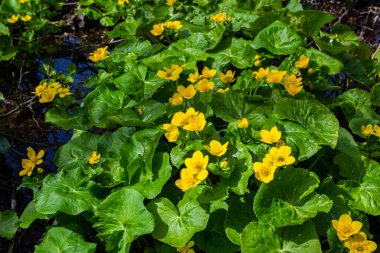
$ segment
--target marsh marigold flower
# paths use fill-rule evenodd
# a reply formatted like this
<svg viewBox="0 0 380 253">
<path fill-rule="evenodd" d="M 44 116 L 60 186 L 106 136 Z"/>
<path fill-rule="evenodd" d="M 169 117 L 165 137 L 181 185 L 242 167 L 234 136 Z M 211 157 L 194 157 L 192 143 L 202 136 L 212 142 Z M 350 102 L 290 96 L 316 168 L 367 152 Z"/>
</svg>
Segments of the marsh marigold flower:
<svg viewBox="0 0 380 253">
<path fill-rule="evenodd" d="M 206 122 L 204 114 L 200 112 L 196 115 L 190 115 L 187 120 L 188 123 L 182 127 L 184 128 L 182 129 L 189 131 L 202 131 L 204 128 L 206 124 Z"/>
<path fill-rule="evenodd" d="M 225 93 L 229 91 L 231 89 L 227 88 L 225 89 L 219 88 L 218 88 L 216 92 L 219 93 Z"/>
<path fill-rule="evenodd" d="M 197 90 L 200 92 L 205 92 L 213 89 L 214 87 L 214 82 L 211 82 L 209 81 L 205 78 L 203 78 L 203 79 L 199 81 L 196 85 Z"/>
<path fill-rule="evenodd" d="M 187 124 L 188 122 L 188 118 L 192 115 L 196 115 L 199 113 L 197 112 L 196 112 L 194 108 L 190 108 L 185 112 L 187 113 L 181 112 L 183 111 L 177 112 L 175 113 L 172 118 L 171 123 L 173 125 L 179 126 L 183 126 Z"/>
<path fill-rule="evenodd" d="M 363 232 L 359 232 L 346 240 L 344 244 L 349 250 L 350 248 L 350 253 L 370 253 L 374 252 L 377 248 L 377 244 L 375 242 L 368 240 L 366 234 Z"/>
<path fill-rule="evenodd" d="M 187 168 L 192 174 L 196 175 L 196 179 L 199 180 L 204 180 L 208 175 L 207 165 L 208 165 L 209 158 L 206 154 L 204 157 L 201 151 L 195 151 L 192 156 L 191 158 L 186 158 L 185 160 L 185 164 Z"/>
<path fill-rule="evenodd" d="M 163 124 L 162 129 L 166 131 L 165 136 L 169 143 L 170 142 L 175 142 L 177 139 L 179 135 L 179 131 L 177 126 L 170 124 Z"/>
<path fill-rule="evenodd" d="M 18 20 L 18 16 L 14 15 L 12 15 L 10 19 L 9 17 L 7 20 L 7 22 L 12 24 L 17 22 Z"/>
<path fill-rule="evenodd" d="M 256 73 L 256 71 L 252 74 L 254 78 L 258 81 L 262 80 L 264 78 L 268 75 L 269 71 L 269 70 L 268 66 L 267 68 L 263 69 L 265 68 L 260 68 Z"/>
<path fill-rule="evenodd" d="M 274 70 L 270 70 L 266 77 L 266 80 L 270 83 L 280 83 L 287 72 L 285 71 Z"/>
<path fill-rule="evenodd" d="M 183 27 L 182 26 L 182 25 L 180 21 L 167 21 L 166 23 L 165 21 L 165 26 L 168 28 L 177 30 Z"/>
<path fill-rule="evenodd" d="M 129 0 L 118 0 L 118 5 L 121 5 L 119 6 L 124 5 L 124 3 L 129 3 Z"/>
<path fill-rule="evenodd" d="M 227 18 L 227 14 L 224 12 L 219 13 L 214 15 L 210 15 L 212 16 L 210 17 L 212 21 L 217 22 L 222 22 L 226 21 Z"/>
<path fill-rule="evenodd" d="M 36 156 L 36 154 L 35 150 L 31 147 L 28 147 L 27 149 L 27 153 L 28 159 L 22 159 L 22 164 L 23 170 L 19 172 L 20 177 L 21 176 L 28 175 L 26 176 L 31 176 L 32 173 L 35 166 L 40 164 L 43 162 L 42 158 L 44 155 L 44 150 L 40 150 Z"/>
<path fill-rule="evenodd" d="M 160 23 L 153 25 L 153 27 L 151 31 L 150 31 L 154 36 L 158 36 L 162 34 L 164 32 L 165 28 L 165 24 L 163 23 Z"/>
<path fill-rule="evenodd" d="M 195 89 L 194 85 L 189 85 L 189 86 L 185 88 L 185 87 L 181 85 L 177 87 L 177 91 L 183 98 L 190 99 L 194 97 L 196 93 L 196 89 Z"/>
<path fill-rule="evenodd" d="M 304 55 L 301 55 L 298 61 L 295 62 L 295 66 L 298 68 L 307 68 L 309 62 L 309 58 Z"/>
<path fill-rule="evenodd" d="M 215 156 L 220 157 L 224 155 L 226 153 L 229 142 L 226 142 L 226 143 L 222 145 L 219 141 L 215 140 L 212 140 L 209 145 L 209 146 L 206 147 L 206 150 L 211 154 Z"/>
<path fill-rule="evenodd" d="M 283 79 L 284 86 L 288 93 L 293 96 L 301 91 L 303 87 L 302 84 L 302 77 L 297 78 L 294 74 L 290 74 L 292 75 L 285 75 L 285 77 Z"/>
<path fill-rule="evenodd" d="M 258 67 L 261 66 L 261 60 L 258 60 L 254 61 L 254 66 Z"/>
<path fill-rule="evenodd" d="M 182 73 L 184 66 L 185 65 L 181 66 L 174 64 L 169 68 L 165 67 L 164 68 L 164 72 L 163 70 L 159 70 L 156 75 L 162 79 L 174 81 L 178 80 L 179 78 L 180 73 Z"/>
<path fill-rule="evenodd" d="M 92 155 L 87 159 L 89 164 L 91 164 L 91 165 L 99 163 L 101 155 L 99 153 L 98 155 L 96 151 L 92 151 Z"/>
<path fill-rule="evenodd" d="M 28 0 L 19 0 L 19 3 L 23 3 L 21 4 L 28 2 Z"/>
<path fill-rule="evenodd" d="M 167 0 L 167 3 L 165 3 L 169 6 L 173 6 L 175 4 L 176 0 Z"/>
<path fill-rule="evenodd" d="M 281 131 L 278 130 L 276 126 L 273 126 L 270 131 L 266 130 L 260 130 L 261 140 L 263 142 L 268 144 L 272 144 L 278 142 L 281 138 Z"/>
<path fill-rule="evenodd" d="M 237 120 L 238 129 L 239 128 L 247 128 L 249 127 L 249 123 L 247 119 L 248 118 L 242 118 L 241 120 Z"/>
<path fill-rule="evenodd" d="M 278 167 L 292 164 L 295 162 L 295 158 L 289 154 L 291 154 L 291 147 L 287 146 L 281 146 L 280 148 L 272 147 L 269 152 L 265 157 L 263 161 L 266 165 Z"/>
<path fill-rule="evenodd" d="M 29 22 L 31 20 L 31 16 L 30 15 L 26 15 L 23 17 L 21 17 L 21 20 L 25 22 Z"/>
<path fill-rule="evenodd" d="M 66 96 L 72 95 L 72 93 L 71 93 L 69 88 L 65 87 L 65 88 L 62 87 L 57 89 L 57 93 L 58 93 L 60 98 L 62 98 Z"/>
<path fill-rule="evenodd" d="M 94 52 L 90 53 L 89 59 L 94 62 L 95 62 L 95 63 L 100 61 L 103 60 L 108 57 L 107 50 L 108 46 L 105 47 L 96 49 Z"/>
<path fill-rule="evenodd" d="M 185 246 L 177 248 L 177 252 L 184 253 L 195 253 L 195 251 L 191 248 L 195 245 L 194 241 L 189 241 Z"/>
<path fill-rule="evenodd" d="M 50 85 L 48 89 L 41 94 L 39 101 L 41 103 L 47 103 L 53 101 L 57 92 L 56 89 L 52 88 L 51 85 Z"/>
<path fill-rule="evenodd" d="M 332 225 L 337 232 L 338 238 L 342 241 L 346 240 L 351 236 L 358 233 L 361 229 L 363 224 L 359 221 L 352 221 L 352 219 L 348 214 L 344 214 L 339 217 L 339 220 L 332 220 Z"/>
<path fill-rule="evenodd" d="M 180 173 L 180 179 L 179 179 L 175 181 L 175 185 L 183 191 L 185 191 L 198 185 L 201 181 L 200 179 L 199 181 L 193 173 L 191 173 L 189 169 L 182 169 Z"/>
<path fill-rule="evenodd" d="M 380 126 L 379 125 L 375 125 L 374 127 L 373 134 L 374 135 L 378 137 L 380 137 Z"/>
<path fill-rule="evenodd" d="M 270 166 L 270 165 L 258 162 L 254 162 L 253 167 L 255 174 L 256 179 L 263 182 L 264 183 L 268 183 L 274 179 L 274 175 L 276 170 L 276 167 L 274 166 Z"/>
<path fill-rule="evenodd" d="M 220 74 L 219 78 L 223 83 L 228 84 L 233 82 L 237 79 L 234 78 L 235 72 L 233 72 L 230 70 L 229 70 L 225 73 L 227 74 L 221 73 Z"/>
<path fill-rule="evenodd" d="M 365 136 L 370 136 L 373 132 L 374 128 L 373 130 L 373 125 L 371 124 L 367 124 L 369 125 L 364 126 L 366 125 L 362 125 L 361 128 L 361 133 Z"/>
<path fill-rule="evenodd" d="M 194 72 L 196 73 L 190 73 L 188 79 L 186 79 L 192 83 L 194 83 L 197 82 L 200 78 L 200 76 L 198 72 Z"/>
<path fill-rule="evenodd" d="M 203 78 L 207 78 L 207 79 L 211 78 L 216 75 L 216 70 L 214 69 L 209 69 L 208 67 L 204 67 L 202 71 L 202 76 Z"/>
<path fill-rule="evenodd" d="M 183 97 L 180 95 L 182 94 L 176 93 L 175 92 L 171 98 L 169 98 L 169 102 L 172 106 L 181 105 L 183 102 Z"/>
<path fill-rule="evenodd" d="M 220 168 L 225 169 L 228 167 L 228 162 L 227 161 L 223 161 L 221 162 L 220 163 Z"/>
</svg>

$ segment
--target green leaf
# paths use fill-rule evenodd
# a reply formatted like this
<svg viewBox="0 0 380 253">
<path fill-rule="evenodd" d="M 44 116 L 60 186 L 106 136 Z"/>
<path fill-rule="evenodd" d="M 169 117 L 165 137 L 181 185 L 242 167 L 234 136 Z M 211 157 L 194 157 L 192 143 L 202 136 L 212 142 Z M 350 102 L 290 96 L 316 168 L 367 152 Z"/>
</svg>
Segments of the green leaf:
<svg viewBox="0 0 380 253">
<path fill-rule="evenodd" d="M 206 227 L 209 216 L 204 209 L 200 207 L 199 203 L 186 199 L 182 200 L 178 203 L 178 207 L 174 206 L 171 201 L 165 198 L 162 198 L 151 201 L 147 207 L 150 212 L 155 216 L 155 228 L 152 234 L 154 238 L 175 247 L 182 247 L 189 241 L 196 232 L 201 231 Z"/>
<path fill-rule="evenodd" d="M 100 20 L 100 23 L 101 25 L 107 27 L 112 26 L 116 25 L 115 24 L 112 18 L 110 17 L 104 16 L 106 17 L 102 17 Z"/>
<path fill-rule="evenodd" d="M 253 42 L 252 45 L 254 49 L 264 48 L 273 54 L 278 55 L 285 55 L 292 54 L 296 52 L 298 48 L 304 46 L 305 42 L 293 29 L 284 23 L 280 21 L 276 21 L 258 33 Z"/>
<path fill-rule="evenodd" d="M 373 85 L 371 89 L 371 100 L 372 104 L 377 106 L 380 107 L 380 83 L 376 83 L 378 84 Z"/>
<path fill-rule="evenodd" d="M 40 244 L 35 247 L 35 253 L 43 253 L 54 252 L 69 253 L 76 252 L 87 253 L 91 253 L 95 252 L 96 248 L 96 244 L 94 243 L 86 242 L 83 236 L 65 228 L 61 227 L 51 227 L 48 231 L 44 239 Z"/>
<path fill-rule="evenodd" d="M 4 35 L 8 36 L 9 34 L 9 28 L 7 26 L 0 22 L 0 35 Z M 1 98 L 1 94 L 0 97 L 0 101 L 2 100 Z"/>
<path fill-rule="evenodd" d="M 226 218 L 224 222 L 225 231 L 228 238 L 235 244 L 240 245 L 241 243 L 241 235 L 245 227 L 256 218 L 255 217 L 252 207 L 253 205 L 253 199 L 254 195 L 252 191 L 251 193 L 247 194 L 243 196 L 234 195 L 231 199 L 230 205 L 226 215 Z"/>
<path fill-rule="evenodd" d="M 27 206 L 23 212 L 20 217 L 20 227 L 24 229 L 26 229 L 37 219 L 47 219 L 48 217 L 48 216 L 37 212 L 35 208 L 35 204 L 33 200 L 27 205 Z"/>
<path fill-rule="evenodd" d="M 17 215 L 15 212 L 8 210 L 7 211 L 1 212 L 0 213 L 0 237 L 4 237 L 8 240 L 12 239 L 19 227 L 19 220 Z"/>
<path fill-rule="evenodd" d="M 136 19 L 132 16 L 128 16 L 124 21 L 117 24 L 114 29 L 107 34 L 109 38 L 115 38 L 119 37 L 127 39 L 131 39 L 137 37 L 136 35 L 138 27 L 143 23 L 143 19 Z"/>
<path fill-rule="evenodd" d="M 332 75 L 340 73 L 343 68 L 343 63 L 337 59 L 323 52 L 313 48 L 309 48 L 306 52 L 306 55 L 310 57 L 310 60 L 316 62 L 316 63 L 319 67 L 323 67 L 324 66 L 328 68 L 328 75 Z"/>
<path fill-rule="evenodd" d="M 76 108 L 70 109 L 72 113 L 70 113 L 63 109 L 59 108 L 54 108 L 48 111 L 45 115 L 45 121 L 49 123 L 53 124 L 63 129 L 64 130 L 77 129 L 84 130 L 88 130 L 91 126 L 91 125 L 84 110 L 83 109 L 79 107 L 74 107 Z"/>
<path fill-rule="evenodd" d="M 350 195 L 352 199 L 349 200 L 349 204 L 356 209 L 363 211 L 368 214 L 376 216 L 380 214 L 380 164 L 373 160 L 369 159 L 365 157 L 362 157 L 363 165 L 360 169 L 364 171 L 364 175 L 358 180 L 342 180 L 338 182 L 338 186 L 346 191 Z"/>
<path fill-rule="evenodd" d="M 330 22 L 336 18 L 332 15 L 328 13 L 320 11 L 314 10 L 301 10 L 303 11 L 292 12 L 287 15 L 290 17 L 290 24 L 295 30 L 300 32 L 308 36 L 312 36 L 316 35 L 321 28 L 326 24 Z"/>
<path fill-rule="evenodd" d="M 347 53 L 343 54 L 338 55 L 340 60 L 341 60 L 344 65 L 343 72 L 346 74 L 352 79 L 360 83 L 365 85 L 369 85 L 371 82 L 369 78 L 367 78 L 371 75 L 369 74 L 361 61 L 353 56 Z"/>
<path fill-rule="evenodd" d="M 298 226 L 293 226 L 282 228 L 275 228 L 259 222 L 252 222 L 243 230 L 242 237 L 242 253 L 275 253 L 279 252 L 296 253 L 322 253 L 320 242 L 313 223 L 312 221 L 308 221 L 303 224 Z"/>
<path fill-rule="evenodd" d="M 6 15 L 6 16 L 10 16 L 14 14 L 20 13 L 21 9 L 21 5 L 23 5 L 17 0 L 3 0 L 0 6 L 0 13 Z"/>
<path fill-rule="evenodd" d="M 335 147 L 338 139 L 339 123 L 334 114 L 326 107 L 320 103 L 316 101 L 312 100 L 300 100 L 288 99 L 284 98 L 286 99 L 282 99 L 274 105 L 273 111 L 276 117 L 280 119 L 287 119 L 298 123 L 308 130 L 315 138 L 320 145 L 328 145 L 333 148 Z"/>
<path fill-rule="evenodd" d="M 332 201 L 326 196 L 315 193 L 314 190 L 318 187 L 319 181 L 317 175 L 304 169 L 287 167 L 283 170 L 276 172 L 275 179 L 269 183 L 261 185 L 254 199 L 254 211 L 258 219 L 262 222 L 267 224 L 271 224 L 276 227 L 282 227 L 292 225 L 298 225 L 303 223 L 307 220 L 316 216 L 318 212 L 328 212 L 332 205 Z"/>
<path fill-rule="evenodd" d="M 107 250 L 114 250 L 120 252 L 128 252 L 129 245 L 133 240 L 142 235 L 151 233 L 154 228 L 154 218 L 152 214 L 148 212 L 143 203 L 145 197 L 135 190 L 123 188 L 110 194 L 96 209 L 93 227 L 97 229 L 102 236 L 108 236 L 107 246 Z"/>
<path fill-rule="evenodd" d="M 89 183 L 89 178 L 84 175 L 81 168 L 77 168 L 68 171 L 66 170 L 62 170 L 56 174 L 50 174 L 44 179 L 42 188 L 35 193 L 35 207 L 37 212 L 43 214 L 54 214 L 59 211 L 72 215 L 76 215 L 87 210 L 93 211 L 100 201 L 91 193 L 91 183 Z"/>
</svg>

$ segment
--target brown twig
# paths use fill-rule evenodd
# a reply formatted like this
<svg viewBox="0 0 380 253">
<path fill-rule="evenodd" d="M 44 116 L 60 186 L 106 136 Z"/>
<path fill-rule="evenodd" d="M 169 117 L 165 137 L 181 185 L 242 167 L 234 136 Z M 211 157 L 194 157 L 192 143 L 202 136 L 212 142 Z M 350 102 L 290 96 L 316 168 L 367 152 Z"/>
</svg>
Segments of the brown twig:
<svg viewBox="0 0 380 253">
<path fill-rule="evenodd" d="M 12 110 L 4 114 L 2 114 L 1 113 L 0 118 L 9 116 L 9 115 L 13 114 L 13 113 L 18 111 L 24 106 L 28 104 L 28 107 L 35 103 L 35 101 L 34 101 L 37 97 L 38 96 L 33 96 L 32 98 L 22 103 L 18 106 Z"/>
</svg>

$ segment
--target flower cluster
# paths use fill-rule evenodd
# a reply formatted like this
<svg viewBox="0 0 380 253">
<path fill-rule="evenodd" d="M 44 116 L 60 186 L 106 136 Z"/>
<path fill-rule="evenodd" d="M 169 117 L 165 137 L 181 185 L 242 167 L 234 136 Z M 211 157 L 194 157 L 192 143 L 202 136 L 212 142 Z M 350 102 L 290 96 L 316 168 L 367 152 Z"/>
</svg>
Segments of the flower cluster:
<svg viewBox="0 0 380 253">
<path fill-rule="evenodd" d="M 295 158 L 291 154 L 291 147 L 285 145 L 283 141 L 280 141 L 281 136 L 281 132 L 276 128 L 278 127 L 273 127 L 270 131 L 266 130 L 260 130 L 261 137 L 261 141 L 269 144 L 278 143 L 277 147 L 273 147 L 270 149 L 268 154 L 266 154 L 262 162 L 254 162 L 253 167 L 255 173 L 255 177 L 259 180 L 265 183 L 268 183 L 274 179 L 274 175 L 277 168 L 280 167 L 292 164 L 295 162 Z"/>
<path fill-rule="evenodd" d="M 185 191 L 196 186 L 203 180 L 208 177 L 208 172 L 207 167 L 209 158 L 206 154 L 204 157 L 201 151 L 195 151 L 192 156 L 192 158 L 186 158 L 185 161 L 186 168 L 182 169 L 180 173 L 180 179 L 179 179 L 175 181 L 175 185 L 182 190 Z"/>
<path fill-rule="evenodd" d="M 20 176 L 26 176 L 24 175 L 31 176 L 36 165 L 38 165 L 42 163 L 43 161 L 42 157 L 44 156 L 44 150 L 40 150 L 36 156 L 36 154 L 35 150 L 31 147 L 28 147 L 27 149 L 27 153 L 28 159 L 22 159 L 22 163 L 23 171 L 22 169 L 19 173 Z M 44 171 L 40 168 L 38 168 L 38 172 L 41 173 Z"/>
<path fill-rule="evenodd" d="M 153 27 L 151 31 L 150 31 L 154 36 L 158 36 L 162 34 L 165 30 L 165 28 L 173 29 L 174 30 L 178 30 L 182 28 L 182 25 L 180 21 L 174 20 L 176 21 L 168 21 L 164 23 L 160 23 L 153 25 Z"/>
<path fill-rule="evenodd" d="M 225 12 L 221 12 L 221 13 L 214 14 L 210 16 L 210 19 L 215 22 L 225 22 L 227 20 L 229 22 L 231 22 L 231 17 L 228 17 L 227 19 L 227 14 Z"/>
<path fill-rule="evenodd" d="M 70 89 L 67 87 L 62 87 L 62 86 L 59 82 L 55 82 L 51 84 L 47 84 L 45 81 L 45 83 L 39 84 L 32 93 L 37 95 L 40 99 L 39 100 L 40 103 L 47 103 L 53 101 L 53 100 L 57 94 L 61 98 L 62 98 L 66 96 L 71 95 Z"/>
<path fill-rule="evenodd" d="M 20 17 L 16 15 L 12 15 L 11 17 L 7 19 L 7 22 L 12 24 L 17 22 L 19 18 Z M 23 22 L 28 22 L 30 21 L 32 17 L 30 15 L 26 14 L 26 15 L 20 18 Z"/>
<path fill-rule="evenodd" d="M 95 62 L 95 63 L 100 61 L 108 57 L 108 55 L 107 50 L 108 46 L 105 47 L 96 49 L 94 52 L 90 53 L 89 59 L 94 62 Z"/>
<path fill-rule="evenodd" d="M 369 124 L 367 125 L 362 125 L 361 128 L 361 133 L 365 136 L 367 137 L 371 135 L 376 135 L 374 136 L 380 137 L 380 127 L 379 125 L 375 125 Z"/>
<path fill-rule="evenodd" d="M 366 233 L 360 231 L 363 225 L 360 221 L 352 221 L 352 218 L 348 214 L 344 214 L 339 217 L 339 220 L 332 220 L 332 225 L 337 232 L 337 237 L 338 235 L 339 240 L 344 241 L 344 245 L 350 250 L 350 253 L 371 253 L 375 251 L 377 247 L 376 243 L 367 239 Z"/>
</svg>

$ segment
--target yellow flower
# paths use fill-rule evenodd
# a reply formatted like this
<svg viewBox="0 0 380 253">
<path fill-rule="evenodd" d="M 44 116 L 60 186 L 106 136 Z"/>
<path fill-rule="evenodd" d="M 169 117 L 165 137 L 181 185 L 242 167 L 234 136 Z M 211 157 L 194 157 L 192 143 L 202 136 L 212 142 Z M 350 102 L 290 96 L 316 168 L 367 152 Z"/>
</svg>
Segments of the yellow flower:
<svg viewBox="0 0 380 253">
<path fill-rule="evenodd" d="M 254 66 L 258 67 L 261 66 L 261 61 L 260 60 L 257 60 L 254 62 Z"/>
<path fill-rule="evenodd" d="M 255 176 L 258 180 L 263 182 L 264 183 L 268 183 L 274 179 L 274 174 L 276 170 L 276 167 L 274 166 L 270 166 L 266 164 L 258 162 L 255 162 L 253 165 L 254 173 L 255 171 Z"/>
<path fill-rule="evenodd" d="M 196 84 L 196 87 L 199 92 L 205 92 L 213 89 L 214 87 L 214 82 L 210 82 L 205 78 L 204 78 Z"/>
<path fill-rule="evenodd" d="M 165 22 L 165 26 L 168 28 L 173 29 L 179 30 L 178 29 L 182 28 L 182 25 L 180 21 L 169 21 Z"/>
<path fill-rule="evenodd" d="M 226 142 L 226 143 L 222 145 L 219 141 L 215 140 L 212 140 L 209 145 L 210 146 L 205 147 L 207 151 L 211 154 L 215 156 L 221 157 L 222 156 L 226 153 L 229 142 Z"/>
<path fill-rule="evenodd" d="M 237 79 L 234 78 L 235 72 L 233 72 L 230 70 L 229 70 L 225 73 L 227 74 L 222 73 L 221 72 L 219 77 L 221 81 L 222 82 L 226 84 L 228 84 L 233 82 Z"/>
<path fill-rule="evenodd" d="M 119 6 L 124 5 L 124 3 L 129 3 L 129 0 L 118 0 L 118 5 L 121 5 Z"/>
<path fill-rule="evenodd" d="M 58 88 L 57 91 L 59 95 L 60 98 L 62 98 L 66 96 L 72 95 L 72 93 L 71 93 L 69 88 L 65 87 L 67 88 Z"/>
<path fill-rule="evenodd" d="M 276 167 L 285 166 L 285 165 L 289 165 L 295 162 L 295 158 L 289 154 L 291 154 L 291 148 L 288 146 L 281 146 L 280 148 L 272 147 L 269 152 L 265 157 L 263 161 L 263 163 L 264 163 L 270 166 L 272 165 Z"/>
<path fill-rule="evenodd" d="M 223 22 L 225 21 L 227 17 L 225 12 L 222 12 L 214 15 L 210 15 L 212 16 L 210 17 L 212 21 L 217 22 Z"/>
<path fill-rule="evenodd" d="M 260 130 L 261 139 L 261 143 L 262 142 L 269 144 L 272 144 L 278 142 L 281 138 L 281 131 L 278 130 L 276 126 L 273 126 L 270 131 L 266 130 Z"/>
<path fill-rule="evenodd" d="M 228 167 L 228 162 L 227 161 L 223 161 L 221 162 L 220 163 L 220 168 L 225 169 Z"/>
<path fill-rule="evenodd" d="M 367 126 L 362 125 L 361 127 L 361 131 L 364 136 L 370 136 L 373 132 L 374 128 L 373 130 L 373 126 L 372 124 L 368 124 Z"/>
<path fill-rule="evenodd" d="M 173 64 L 170 68 L 164 67 L 164 71 L 160 70 L 157 72 L 157 76 L 163 79 L 174 81 L 178 80 L 179 78 L 180 73 L 182 73 L 184 66 L 180 66 Z"/>
<path fill-rule="evenodd" d="M 19 172 L 20 177 L 21 176 L 28 175 L 26 176 L 31 176 L 34 168 L 35 168 L 35 165 L 38 165 L 42 163 L 43 161 L 42 157 L 44 156 L 44 150 L 40 150 L 36 156 L 36 154 L 35 150 L 31 147 L 28 147 L 27 149 L 27 153 L 28 159 L 22 159 L 22 164 L 23 170 Z"/>
<path fill-rule="evenodd" d="M 196 73 L 191 73 L 190 72 L 189 77 L 190 78 L 186 79 L 192 83 L 194 83 L 197 82 L 200 78 L 200 76 L 198 72 L 194 72 Z"/>
<path fill-rule="evenodd" d="M 175 185 L 183 191 L 185 191 L 198 185 L 201 181 L 201 180 L 196 179 L 196 175 L 192 174 L 189 169 L 182 169 L 180 173 L 180 179 L 179 179 L 175 181 Z"/>
<path fill-rule="evenodd" d="M 23 3 L 21 4 L 28 2 L 28 0 L 19 0 L 19 3 Z"/>
<path fill-rule="evenodd" d="M 209 69 L 208 67 L 204 67 L 202 71 L 202 77 L 206 78 L 208 79 L 213 77 L 214 75 L 215 77 L 216 71 L 215 69 Z"/>
<path fill-rule="evenodd" d="M 14 15 L 12 15 L 11 18 L 9 18 L 7 19 L 8 23 L 16 23 L 18 20 L 18 16 Z"/>
<path fill-rule="evenodd" d="M 349 250 L 350 248 L 350 253 L 371 253 L 375 251 L 377 247 L 377 245 L 374 241 L 367 240 L 367 237 L 364 232 L 359 232 L 359 233 L 354 235 L 354 236 L 347 239 L 344 244 Z"/>
<path fill-rule="evenodd" d="M 188 118 L 193 115 L 197 116 L 198 114 L 199 113 L 194 111 L 196 110 L 194 108 L 190 108 L 185 112 L 187 113 L 182 112 L 178 112 L 173 115 L 171 122 L 172 125 L 179 126 L 183 126 L 187 124 L 188 122 Z"/>
<path fill-rule="evenodd" d="M 287 72 L 285 71 L 274 70 L 270 70 L 268 74 L 267 75 L 266 80 L 270 83 L 280 83 Z"/>
<path fill-rule="evenodd" d="M 374 128 L 373 133 L 372 134 L 378 137 L 380 137 L 380 126 L 379 125 L 375 125 Z"/>
<path fill-rule="evenodd" d="M 247 119 L 248 118 L 242 118 L 242 119 L 237 121 L 238 128 L 247 128 L 249 127 L 249 123 Z"/>
<path fill-rule="evenodd" d="M 34 164 L 38 165 L 42 163 L 43 162 L 42 158 L 44 155 L 44 150 L 40 150 L 36 156 L 36 152 L 35 151 L 32 147 L 28 147 L 27 150 L 27 155 L 30 161 L 32 161 Z"/>
<path fill-rule="evenodd" d="M 342 241 L 346 240 L 351 236 L 358 233 L 361 229 L 363 224 L 359 221 L 352 221 L 352 219 L 348 214 L 344 214 L 339 217 L 339 220 L 332 220 L 332 225 L 337 232 L 338 238 Z"/>
<path fill-rule="evenodd" d="M 203 155 L 201 151 L 195 151 L 192 156 L 191 158 L 186 158 L 185 160 L 185 164 L 187 168 L 191 173 L 195 175 L 196 179 L 201 181 L 205 179 L 208 175 L 207 167 L 209 159 L 208 155 L 204 156 Z"/>
<path fill-rule="evenodd" d="M 302 77 L 297 78 L 294 74 L 290 74 L 292 75 L 285 75 L 284 79 L 283 77 L 284 86 L 288 93 L 293 96 L 301 91 L 303 87 L 302 84 Z"/>
<path fill-rule="evenodd" d="M 19 173 L 19 176 L 23 176 L 28 175 L 26 176 L 31 176 L 34 168 L 35 166 L 35 165 L 31 160 L 27 159 L 22 159 L 22 163 L 23 171 L 22 169 Z"/>
<path fill-rule="evenodd" d="M 98 62 L 108 57 L 107 51 L 106 51 L 108 47 L 108 46 L 105 47 L 96 49 L 94 52 L 90 53 L 89 59 L 94 62 Z"/>
<path fill-rule="evenodd" d="M 295 66 L 298 68 L 307 68 L 309 62 L 309 58 L 304 55 L 301 55 L 298 61 L 295 62 Z"/>
<path fill-rule="evenodd" d="M 182 95 L 178 93 L 174 93 L 172 97 L 170 99 L 169 97 L 169 102 L 172 106 L 181 105 L 183 103 L 183 99 Z"/>
<path fill-rule="evenodd" d="M 231 89 L 227 88 L 225 89 L 219 88 L 218 89 L 216 92 L 220 93 L 224 93 L 229 91 Z"/>
<path fill-rule="evenodd" d="M 55 97 L 57 90 L 50 86 L 48 86 L 52 88 L 49 88 L 41 94 L 39 101 L 41 103 L 47 103 L 53 101 L 53 100 Z"/>
<path fill-rule="evenodd" d="M 177 248 L 177 252 L 184 253 L 195 253 L 195 251 L 191 248 L 195 245 L 194 241 L 189 241 L 185 246 Z"/>
<path fill-rule="evenodd" d="M 96 151 L 92 151 L 92 155 L 87 159 L 89 164 L 94 165 L 92 164 L 97 164 L 100 160 L 100 156 L 102 155 L 98 154 L 97 153 Z"/>
<path fill-rule="evenodd" d="M 166 131 L 165 136 L 167 138 L 168 142 L 175 142 L 177 139 L 179 135 L 179 131 L 177 126 L 170 124 L 163 124 L 162 129 Z"/>
<path fill-rule="evenodd" d="M 41 174 L 45 171 L 41 168 L 37 168 L 37 172 L 40 174 Z"/>
<path fill-rule="evenodd" d="M 163 33 L 165 28 L 165 24 L 163 23 L 159 23 L 154 25 L 153 24 L 153 28 L 150 32 L 155 36 L 158 36 L 162 34 Z"/>
<path fill-rule="evenodd" d="M 176 0 L 167 0 L 167 5 L 169 6 L 173 6 L 175 4 Z"/>
<path fill-rule="evenodd" d="M 203 113 L 199 113 L 196 115 L 190 115 L 187 120 L 189 122 L 185 125 L 184 125 L 183 129 L 189 131 L 202 131 L 204 128 L 206 124 L 206 122 L 205 117 Z"/>
<path fill-rule="evenodd" d="M 177 92 L 183 97 L 187 99 L 190 99 L 194 97 L 196 93 L 196 89 L 195 89 L 194 85 L 189 85 L 189 86 L 185 88 L 185 87 L 181 85 L 177 87 Z"/>
<path fill-rule="evenodd" d="M 309 75 L 311 75 L 315 73 L 315 70 L 313 68 L 309 68 L 308 71 L 307 71 Z"/>
<path fill-rule="evenodd" d="M 21 20 L 25 22 L 29 22 L 31 20 L 31 16 L 30 15 L 26 15 L 23 17 L 21 17 Z"/>
<path fill-rule="evenodd" d="M 293 96 L 300 92 L 302 90 L 303 86 L 298 86 L 294 84 L 287 84 L 289 85 L 285 85 L 285 88 L 289 94 Z"/>
<path fill-rule="evenodd" d="M 266 69 L 262 68 L 261 68 L 256 72 L 257 71 L 253 72 L 253 77 L 258 81 L 262 80 L 263 78 L 267 76 L 269 72 L 269 68 L 267 67 Z"/>
<path fill-rule="evenodd" d="M 34 92 L 31 93 L 35 94 L 40 97 L 44 91 L 45 92 L 47 89 L 48 91 L 48 87 L 47 83 L 42 83 L 44 84 L 40 84 L 36 87 Z"/>
<path fill-rule="evenodd" d="M 140 108 L 136 108 L 136 110 L 137 114 L 141 116 L 143 114 L 143 110 Z"/>
<path fill-rule="evenodd" d="M 255 55 L 254 60 L 260 60 L 261 58 L 261 56 L 259 55 Z"/>
<path fill-rule="evenodd" d="M 293 69 L 292 72 L 292 74 L 297 75 L 300 73 L 297 69 Z"/>
</svg>

